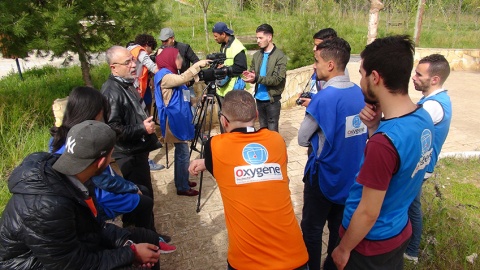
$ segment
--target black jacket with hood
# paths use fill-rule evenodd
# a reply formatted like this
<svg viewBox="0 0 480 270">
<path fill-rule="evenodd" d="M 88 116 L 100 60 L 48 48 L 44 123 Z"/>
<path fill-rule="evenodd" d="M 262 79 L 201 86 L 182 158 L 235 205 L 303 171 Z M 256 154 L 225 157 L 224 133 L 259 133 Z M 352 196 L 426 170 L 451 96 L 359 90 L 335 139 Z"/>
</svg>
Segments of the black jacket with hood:
<svg viewBox="0 0 480 270">
<path fill-rule="evenodd" d="M 134 259 L 134 252 L 127 246 L 122 246 L 131 234 L 127 231 L 112 224 L 99 225 L 85 201 L 87 195 L 74 186 L 67 177 L 54 170 L 52 166 L 59 156 L 46 153 L 34 153 L 24 159 L 21 165 L 13 171 L 8 181 L 9 190 L 13 194 L 6 207 L 0 220 L 0 269 L 111 269 L 131 265 Z"/>
</svg>

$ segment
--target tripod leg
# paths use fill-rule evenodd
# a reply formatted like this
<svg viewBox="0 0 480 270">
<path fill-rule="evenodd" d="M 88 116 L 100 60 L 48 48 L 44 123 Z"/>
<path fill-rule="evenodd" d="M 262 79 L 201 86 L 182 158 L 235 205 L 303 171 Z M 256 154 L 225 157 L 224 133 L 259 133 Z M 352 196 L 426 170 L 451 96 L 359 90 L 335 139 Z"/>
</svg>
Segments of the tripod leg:
<svg viewBox="0 0 480 270">
<path fill-rule="evenodd" d="M 206 112 L 205 114 L 206 107 L 208 103 L 208 97 L 204 97 L 199 107 L 197 107 L 197 110 L 195 114 L 194 121 L 197 119 L 197 123 L 194 122 L 195 126 L 195 134 L 190 146 L 190 157 L 191 157 L 193 150 L 200 152 L 196 147 L 198 140 L 200 137 L 201 131 L 206 119 L 205 118 Z"/>
<path fill-rule="evenodd" d="M 169 166 L 168 151 L 168 143 L 165 142 L 166 157 L 166 167 L 168 170 L 170 166 Z"/>
<path fill-rule="evenodd" d="M 210 117 L 208 125 L 208 138 L 210 138 L 212 125 L 213 125 L 213 107 L 215 103 L 213 98 L 210 98 L 208 102 L 207 103 L 207 109 L 209 113 Z M 203 172 L 201 172 L 200 176 L 199 191 L 197 203 L 197 207 L 196 212 L 199 213 L 200 211 L 200 204 L 202 192 L 203 182 Z M 200 158 L 204 158 L 204 143 L 202 143 L 200 154 Z M 204 131 L 206 130 L 207 124 L 208 123 L 204 122 Z"/>
</svg>

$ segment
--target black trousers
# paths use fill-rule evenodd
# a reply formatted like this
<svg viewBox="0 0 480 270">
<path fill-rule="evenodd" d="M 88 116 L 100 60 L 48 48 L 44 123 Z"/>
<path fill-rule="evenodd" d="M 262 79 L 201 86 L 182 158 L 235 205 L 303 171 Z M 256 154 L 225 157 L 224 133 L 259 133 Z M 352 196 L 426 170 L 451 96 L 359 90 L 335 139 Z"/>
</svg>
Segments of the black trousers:
<svg viewBox="0 0 480 270">
<path fill-rule="evenodd" d="M 329 238 L 327 252 L 327 257 L 322 268 L 328 270 L 333 269 L 337 269 L 331 256 L 332 253 L 337 244 L 339 237 L 339 229 L 343 217 L 344 205 L 337 204 L 330 201 L 326 198 L 320 189 L 316 175 L 312 176 L 312 184 L 310 184 L 308 173 L 303 180 L 305 182 L 304 189 L 304 204 L 302 214 L 301 228 L 309 256 L 308 266 L 310 270 L 319 270 L 321 261 L 323 228 L 328 220 Z"/>
<path fill-rule="evenodd" d="M 122 220 L 125 225 L 133 224 L 137 227 L 140 227 L 155 231 L 156 231 L 154 223 L 153 212 L 153 201 L 151 195 L 146 187 L 140 185 L 139 188 L 142 193 L 140 196 L 140 200 L 136 208 L 132 212 L 124 214 Z"/>
<path fill-rule="evenodd" d="M 150 198 L 151 201 L 141 196 L 141 200 L 137 206 L 138 210 L 124 216 L 123 221 L 127 223 L 133 223 L 139 227 L 144 227 L 155 231 L 153 210 L 154 196 L 153 188 L 151 180 L 150 169 L 148 162 L 148 158 L 149 152 L 142 153 L 116 159 L 116 161 L 125 179 L 135 183 L 141 190 L 144 195 Z M 149 216 L 145 217 L 145 211 L 150 207 L 149 204 L 152 204 Z"/>
<path fill-rule="evenodd" d="M 122 173 L 124 178 L 134 183 L 138 186 L 140 185 L 144 186 L 148 189 L 150 197 L 154 200 L 154 194 L 151 180 L 150 169 L 148 162 L 148 158 L 149 152 L 137 154 L 116 159 L 116 163 L 117 163 Z"/>
<path fill-rule="evenodd" d="M 406 249 L 410 239 L 407 239 L 402 245 L 390 252 L 383 254 L 372 256 L 366 256 L 362 255 L 356 251 L 352 249 L 348 263 L 344 269 L 347 270 L 365 269 L 378 270 L 402 270 L 404 267 L 404 262 L 403 255 Z"/>
</svg>

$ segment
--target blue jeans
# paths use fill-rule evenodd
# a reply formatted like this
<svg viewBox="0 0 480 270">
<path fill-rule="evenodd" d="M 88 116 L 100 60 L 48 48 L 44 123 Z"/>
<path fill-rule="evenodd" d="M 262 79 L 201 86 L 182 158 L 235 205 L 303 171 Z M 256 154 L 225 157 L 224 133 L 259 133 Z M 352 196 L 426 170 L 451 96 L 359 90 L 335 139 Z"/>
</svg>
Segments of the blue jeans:
<svg viewBox="0 0 480 270">
<path fill-rule="evenodd" d="M 318 182 L 318 178 L 316 174 L 312 176 L 312 184 L 310 184 L 309 173 L 307 173 L 303 180 L 305 184 L 304 189 L 304 204 L 302 212 L 301 229 L 302 229 L 304 241 L 306 245 L 309 256 L 308 266 L 310 270 L 320 270 L 321 257 L 322 251 L 322 244 L 323 228 L 328 220 L 329 237 L 327 251 L 327 256 L 323 266 L 324 270 L 337 269 L 331 255 L 339 240 L 339 230 L 343 217 L 344 205 L 334 203 L 328 200 L 320 189 Z"/>
<path fill-rule="evenodd" d="M 260 127 L 261 128 L 267 127 L 269 130 L 278 132 L 279 120 L 280 115 L 281 103 L 279 98 L 275 98 L 275 101 L 271 104 L 270 101 L 262 101 L 256 100 L 256 102 Z"/>
<path fill-rule="evenodd" d="M 423 227 L 422 212 L 421 205 L 421 201 L 422 187 L 419 192 L 411 204 L 408 211 L 408 215 L 412 226 L 412 235 L 410 241 L 408 245 L 405 253 L 410 256 L 418 257 L 419 253 L 419 249 L 421 237 Z"/>
<path fill-rule="evenodd" d="M 177 191 L 186 191 L 190 189 L 189 184 L 189 174 L 188 169 L 190 160 L 188 143 L 174 143 L 175 148 L 174 157 L 174 180 Z"/>
</svg>

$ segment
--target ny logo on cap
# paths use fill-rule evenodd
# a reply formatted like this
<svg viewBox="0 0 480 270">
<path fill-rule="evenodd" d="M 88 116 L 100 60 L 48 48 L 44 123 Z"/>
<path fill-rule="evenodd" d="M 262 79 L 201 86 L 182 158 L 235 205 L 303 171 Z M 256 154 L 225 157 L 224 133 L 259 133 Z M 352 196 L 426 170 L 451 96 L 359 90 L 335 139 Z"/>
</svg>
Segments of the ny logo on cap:
<svg viewBox="0 0 480 270">
<path fill-rule="evenodd" d="M 74 154 L 74 148 L 76 145 L 76 140 L 71 138 L 73 137 L 71 136 L 69 137 L 68 138 L 66 144 L 66 149 L 68 153 Z"/>
</svg>

